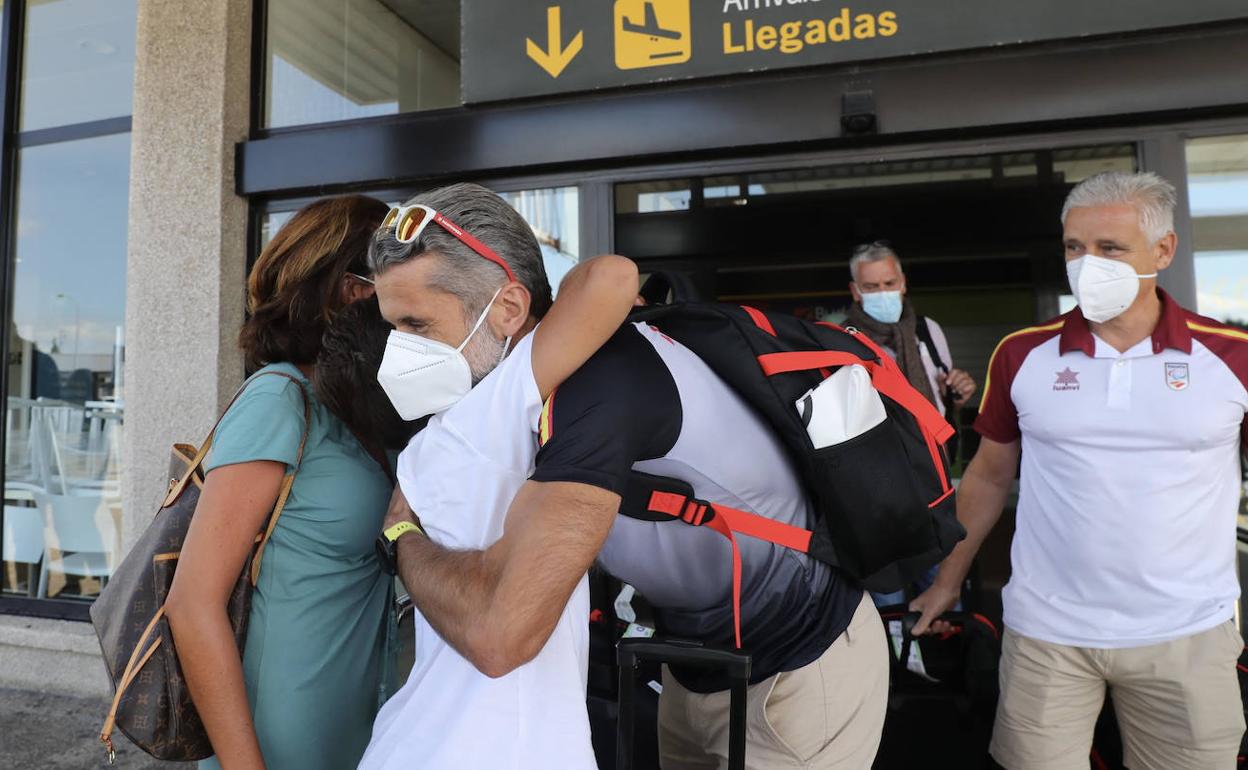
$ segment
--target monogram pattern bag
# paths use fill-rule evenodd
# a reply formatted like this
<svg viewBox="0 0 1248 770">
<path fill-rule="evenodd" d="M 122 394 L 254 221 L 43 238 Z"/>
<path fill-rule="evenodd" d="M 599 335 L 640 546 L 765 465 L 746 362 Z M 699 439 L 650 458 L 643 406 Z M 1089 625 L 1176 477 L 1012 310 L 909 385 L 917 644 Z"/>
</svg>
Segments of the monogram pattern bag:
<svg viewBox="0 0 1248 770">
<path fill-rule="evenodd" d="M 118 728 L 138 747 L 161 760 L 188 761 L 206 758 L 214 753 L 185 681 L 165 613 L 165 601 L 172 583 L 182 547 L 205 481 L 204 465 L 221 417 L 201 447 L 178 443 L 173 448 L 168 492 L 153 521 L 119 566 L 89 612 L 101 645 L 104 660 L 116 692 L 100 736 L 113 762 L 112 732 Z M 294 468 L 284 476 L 274 509 L 264 529 L 257 534 L 254 547 L 232 591 L 226 608 L 240 653 L 244 646 L 252 596 L 259 574 L 262 555 L 290 493 L 307 441 L 311 418 L 311 402 L 301 382 L 282 372 L 265 372 L 255 376 L 282 376 L 298 384 L 304 407 L 304 428 Z M 252 378 L 234 395 L 225 411 L 236 401 Z"/>
</svg>

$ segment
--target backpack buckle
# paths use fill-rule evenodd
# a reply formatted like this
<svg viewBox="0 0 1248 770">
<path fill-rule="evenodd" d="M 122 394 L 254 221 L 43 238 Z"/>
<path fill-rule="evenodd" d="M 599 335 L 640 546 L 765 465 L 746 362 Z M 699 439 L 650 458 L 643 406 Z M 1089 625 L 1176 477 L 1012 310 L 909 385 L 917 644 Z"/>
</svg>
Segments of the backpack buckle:
<svg viewBox="0 0 1248 770">
<path fill-rule="evenodd" d="M 714 518 L 715 513 L 713 508 L 710 503 L 694 498 L 689 498 L 680 517 L 684 522 L 693 526 L 700 526 Z"/>
<path fill-rule="evenodd" d="M 687 495 L 659 490 L 655 490 L 650 494 L 647 510 L 653 513 L 665 514 L 682 521 L 693 526 L 701 526 L 714 519 L 715 513 L 713 505 L 706 501 Z"/>
</svg>

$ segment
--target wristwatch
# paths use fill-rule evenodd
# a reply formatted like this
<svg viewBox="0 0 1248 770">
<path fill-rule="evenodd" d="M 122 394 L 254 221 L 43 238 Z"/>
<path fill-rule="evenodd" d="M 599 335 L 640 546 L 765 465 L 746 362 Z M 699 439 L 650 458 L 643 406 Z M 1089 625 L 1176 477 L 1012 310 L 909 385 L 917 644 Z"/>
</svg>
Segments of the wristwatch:
<svg viewBox="0 0 1248 770">
<path fill-rule="evenodd" d="M 402 521 L 384 530 L 375 543 L 377 558 L 383 570 L 392 575 L 397 574 L 397 541 L 402 535 L 413 531 L 427 537 L 421 527 L 413 521 Z"/>
</svg>

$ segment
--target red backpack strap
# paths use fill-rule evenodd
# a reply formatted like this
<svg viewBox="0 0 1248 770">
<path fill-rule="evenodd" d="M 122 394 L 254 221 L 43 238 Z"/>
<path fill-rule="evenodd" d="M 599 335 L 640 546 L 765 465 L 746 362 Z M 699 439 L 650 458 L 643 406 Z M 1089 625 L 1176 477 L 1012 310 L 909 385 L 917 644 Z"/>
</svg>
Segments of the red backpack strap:
<svg viewBox="0 0 1248 770">
<path fill-rule="evenodd" d="M 776 337 L 776 332 L 770 321 L 764 313 L 756 308 L 745 305 L 740 306 L 747 314 L 757 327 L 771 336 Z"/>
<path fill-rule="evenodd" d="M 742 562 L 736 534 L 743 534 L 804 553 L 808 552 L 813 533 L 808 530 L 781 522 L 750 512 L 704 501 L 673 492 L 655 491 L 651 494 L 648 510 L 669 515 L 693 526 L 706 526 L 727 538 L 732 548 L 733 562 L 733 611 L 736 648 L 741 648 L 740 600 L 742 576 Z"/>
</svg>

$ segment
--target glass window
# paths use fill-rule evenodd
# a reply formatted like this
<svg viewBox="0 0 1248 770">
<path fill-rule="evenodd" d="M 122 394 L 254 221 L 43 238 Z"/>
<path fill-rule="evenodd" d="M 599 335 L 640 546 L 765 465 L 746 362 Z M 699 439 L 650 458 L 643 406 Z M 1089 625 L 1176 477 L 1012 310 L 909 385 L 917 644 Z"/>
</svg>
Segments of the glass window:
<svg viewBox="0 0 1248 770">
<path fill-rule="evenodd" d="M 544 264 L 552 290 L 557 292 L 560 282 L 580 259 L 579 196 L 577 187 L 563 187 L 499 193 L 531 226 L 542 250 Z"/>
<path fill-rule="evenodd" d="M 267 60 L 265 126 L 276 127 L 325 122 L 455 106 L 460 105 L 460 0 L 269 0 L 267 19 Z"/>
<path fill-rule="evenodd" d="M 1110 171 L 1132 172 L 1136 170 L 1136 147 L 1132 144 L 1103 145 L 1053 150 L 1052 157 L 1053 171 L 1067 184 L 1076 184 L 1095 174 Z"/>
<path fill-rule="evenodd" d="M 119 561 L 121 503 L 119 456 L 124 413 L 123 381 L 127 212 L 130 133 L 24 148 L 18 156 L 13 302 L 14 314 L 9 326 L 9 386 L 6 409 L 4 530 L 2 534 L 4 591 L 35 597 L 93 598 Z"/>
<path fill-rule="evenodd" d="M 1136 151 L 1133 144 L 1087 146 L 1046 151 L 848 163 L 715 176 L 692 179 L 661 180 L 616 184 L 616 214 L 643 214 L 744 205 L 766 196 L 807 195 L 878 188 L 979 183 L 1017 190 L 1038 184 L 1041 164 L 1052 165 L 1046 183 L 1072 185 L 1098 172 L 1114 170 L 1135 171 Z"/>
<path fill-rule="evenodd" d="M 672 211 L 681 211 L 690 209 L 691 205 L 694 180 L 682 179 L 678 180 L 663 180 L 618 184 L 615 189 L 616 214 L 645 214 Z"/>
<path fill-rule="evenodd" d="M 959 157 L 851 164 L 749 174 L 749 195 L 806 193 L 833 190 L 989 179 L 994 177 L 994 156 Z M 1034 170 L 1034 158 L 1027 156 L 1025 166 Z"/>
<path fill-rule="evenodd" d="M 23 49 L 20 130 L 25 131 L 131 115 L 132 109 L 133 77 L 135 56 L 136 0 L 45 0 L 26 3 L 26 25 Z"/>
<path fill-rule="evenodd" d="M 1198 312 L 1216 319 L 1248 328 L 1248 134 L 1233 136 L 1192 139 L 1187 144 L 1188 190 L 1193 227 Z"/>
<path fill-rule="evenodd" d="M 289 211 L 271 212 L 263 215 L 261 219 L 260 230 L 260 251 L 266 248 L 276 234 L 290 219 L 294 215 L 295 211 Z"/>
</svg>

